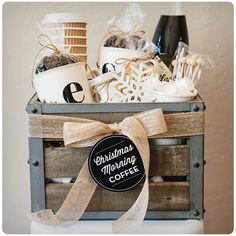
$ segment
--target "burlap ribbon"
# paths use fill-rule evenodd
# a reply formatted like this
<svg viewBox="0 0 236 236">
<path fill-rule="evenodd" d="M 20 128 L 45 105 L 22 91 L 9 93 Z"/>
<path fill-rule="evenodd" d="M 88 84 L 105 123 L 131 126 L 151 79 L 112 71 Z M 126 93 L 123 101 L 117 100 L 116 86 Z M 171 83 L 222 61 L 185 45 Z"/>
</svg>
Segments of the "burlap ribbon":
<svg viewBox="0 0 236 236">
<path fill-rule="evenodd" d="M 167 130 L 163 114 L 161 109 L 156 109 L 140 113 L 131 117 L 128 117 L 118 124 L 106 124 L 101 122 L 90 120 L 77 118 L 73 118 L 73 122 L 65 122 L 63 133 L 65 146 L 74 148 L 79 147 L 85 147 L 93 145 L 102 138 L 115 132 L 123 134 L 129 137 L 135 144 L 141 156 L 144 165 L 146 177 L 148 176 L 150 154 L 148 139 L 148 137 L 168 131 Z M 86 161 L 64 202 L 56 214 L 54 214 L 51 210 L 46 209 L 30 214 L 30 218 L 34 221 L 50 225 L 68 226 L 73 224 L 80 219 L 89 203 L 96 189 L 97 185 L 90 175 L 87 161 Z M 149 196 L 148 177 L 147 177 L 145 181 L 142 189 L 138 197 L 132 207 L 127 212 L 114 222 L 112 226 L 114 233 L 132 233 L 142 224 L 147 210 Z M 57 116 L 37 115 L 29 115 L 29 137 L 39 137 L 41 138 L 50 137 L 49 130 L 45 130 L 43 125 L 47 120 L 57 122 L 57 119 L 61 121 L 62 117 Z M 39 131 L 33 128 L 42 129 Z M 62 128 L 57 125 L 58 129 Z"/>
</svg>

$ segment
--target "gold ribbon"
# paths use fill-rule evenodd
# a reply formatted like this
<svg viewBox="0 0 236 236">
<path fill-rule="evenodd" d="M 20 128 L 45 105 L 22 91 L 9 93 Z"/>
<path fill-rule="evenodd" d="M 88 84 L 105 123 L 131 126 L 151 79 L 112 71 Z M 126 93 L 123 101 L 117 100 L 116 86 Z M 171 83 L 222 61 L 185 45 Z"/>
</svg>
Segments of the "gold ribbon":
<svg viewBox="0 0 236 236">
<path fill-rule="evenodd" d="M 161 109 L 156 109 L 137 114 L 131 117 L 128 117 L 118 124 L 107 124 L 97 121 L 77 118 L 63 117 L 66 119 L 72 120 L 72 122 L 65 122 L 63 134 L 65 146 L 74 148 L 91 146 L 93 145 L 102 138 L 115 132 L 118 132 L 127 136 L 134 142 L 141 156 L 144 165 L 145 173 L 147 177 L 144 183 L 142 190 L 132 207 L 127 212 L 114 222 L 112 226 L 114 233 L 132 233 L 142 224 L 147 210 L 149 194 L 148 179 L 148 174 L 150 154 L 148 139 L 148 137 L 168 131 L 167 130 L 163 114 Z M 73 224 L 79 220 L 85 211 L 95 191 L 97 185 L 90 175 L 87 161 L 86 161 L 64 202 L 56 214 L 54 214 L 51 210 L 46 209 L 30 214 L 30 218 L 34 221 L 48 225 L 61 226 L 68 226 Z M 29 115 L 29 136 L 41 138 L 47 137 L 49 132 L 53 132 L 57 133 L 57 130 L 52 131 L 51 127 L 46 131 L 42 126 L 47 122 L 59 122 L 58 125 L 64 119 L 60 116 L 36 115 Z M 33 126 L 45 131 L 43 132 L 38 131 L 34 132 L 32 128 Z M 57 125 L 59 130 L 61 127 Z"/>
</svg>

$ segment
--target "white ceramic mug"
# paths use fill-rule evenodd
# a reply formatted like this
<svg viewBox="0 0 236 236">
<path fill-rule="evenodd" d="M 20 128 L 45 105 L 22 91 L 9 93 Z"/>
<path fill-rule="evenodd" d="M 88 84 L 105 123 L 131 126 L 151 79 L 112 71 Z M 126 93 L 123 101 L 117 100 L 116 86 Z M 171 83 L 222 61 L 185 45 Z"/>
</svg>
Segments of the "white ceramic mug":
<svg viewBox="0 0 236 236">
<path fill-rule="evenodd" d="M 120 58 L 130 59 L 135 58 L 141 57 L 145 55 L 145 52 L 140 51 L 121 48 L 105 47 L 101 47 L 99 53 L 98 65 L 101 72 L 101 73 L 114 72 L 114 71 L 118 72 L 121 68 L 122 65 L 120 64 L 116 64 L 116 60 Z"/>
<path fill-rule="evenodd" d="M 92 103 L 93 101 L 91 92 L 88 80 L 84 62 L 80 62 L 71 64 L 59 67 L 37 74 L 34 78 L 33 82 L 40 101 L 48 103 Z"/>
</svg>

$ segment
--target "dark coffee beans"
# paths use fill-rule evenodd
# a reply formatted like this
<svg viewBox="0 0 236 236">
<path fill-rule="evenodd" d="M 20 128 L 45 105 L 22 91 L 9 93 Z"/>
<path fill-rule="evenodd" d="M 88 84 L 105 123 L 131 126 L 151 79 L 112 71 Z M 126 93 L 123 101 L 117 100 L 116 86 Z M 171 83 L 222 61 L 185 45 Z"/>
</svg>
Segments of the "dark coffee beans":
<svg viewBox="0 0 236 236">
<path fill-rule="evenodd" d="M 142 50 L 145 44 L 146 43 L 144 39 L 143 40 L 140 36 L 134 35 L 132 35 L 128 37 L 116 36 L 115 35 L 110 37 L 105 41 L 104 46 L 104 47 L 108 47 L 123 48 L 137 50 Z"/>
<path fill-rule="evenodd" d="M 62 54 L 53 53 L 52 55 L 48 56 L 44 56 L 38 65 L 35 72 L 37 74 L 54 68 L 63 66 L 69 64 L 75 63 L 79 61 L 78 58 L 72 55 Z"/>
</svg>

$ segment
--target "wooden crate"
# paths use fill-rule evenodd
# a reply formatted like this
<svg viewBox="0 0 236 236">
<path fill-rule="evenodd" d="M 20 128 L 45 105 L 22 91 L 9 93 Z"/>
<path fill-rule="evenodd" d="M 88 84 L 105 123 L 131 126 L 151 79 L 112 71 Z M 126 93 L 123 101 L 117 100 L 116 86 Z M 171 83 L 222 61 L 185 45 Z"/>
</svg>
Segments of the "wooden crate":
<svg viewBox="0 0 236 236">
<path fill-rule="evenodd" d="M 113 104 L 45 104 L 38 101 L 35 95 L 27 105 L 26 111 L 30 114 L 45 114 L 60 115 L 84 118 L 97 120 L 108 123 L 118 122 L 127 117 L 139 112 L 157 108 L 162 108 L 167 126 L 168 132 L 156 136 L 149 139 L 151 154 L 149 177 L 156 176 L 163 176 L 165 182 L 154 182 L 150 183 L 150 192 L 148 210 L 145 219 L 199 219 L 203 217 L 204 210 L 203 203 L 203 184 L 204 162 L 204 113 L 205 107 L 204 103 L 198 95 L 194 101 L 179 103 L 155 103 Z M 60 177 L 71 177 L 76 178 L 89 153 L 90 148 L 79 148 L 73 149 L 64 147 L 63 141 L 61 137 L 62 128 L 56 139 L 29 138 L 29 156 L 31 187 L 31 206 L 33 212 L 46 208 L 52 209 L 55 213 L 59 208 L 73 184 L 66 184 L 52 183 L 49 179 Z M 124 192 L 110 192 L 98 186 L 96 192 L 91 200 L 87 209 L 82 218 L 85 219 L 115 219 L 120 216 L 131 207 L 138 195 L 141 189 L 141 184 L 130 191 Z M 183 144 L 177 145 L 157 145 L 156 143 L 159 138 L 181 138 Z M 63 120 L 59 125 L 62 127 Z"/>
</svg>

